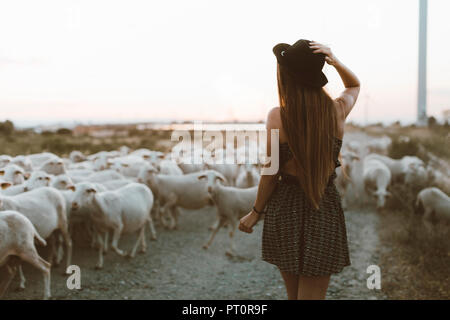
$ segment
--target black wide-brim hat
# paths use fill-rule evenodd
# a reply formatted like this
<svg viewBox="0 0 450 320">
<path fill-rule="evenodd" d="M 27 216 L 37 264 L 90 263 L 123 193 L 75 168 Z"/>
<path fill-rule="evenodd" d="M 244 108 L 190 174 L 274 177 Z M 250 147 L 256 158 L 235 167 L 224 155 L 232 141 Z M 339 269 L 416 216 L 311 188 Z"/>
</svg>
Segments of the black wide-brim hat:
<svg viewBox="0 0 450 320">
<path fill-rule="evenodd" d="M 324 86 L 328 83 L 328 79 L 322 71 L 325 61 L 325 55 L 321 53 L 313 53 L 313 50 L 309 48 L 309 40 L 300 39 L 292 45 L 284 43 L 279 43 L 273 48 L 273 52 L 275 55 L 279 64 L 283 66 L 289 73 L 293 75 L 296 80 L 303 85 L 311 87 L 320 88 Z"/>
</svg>

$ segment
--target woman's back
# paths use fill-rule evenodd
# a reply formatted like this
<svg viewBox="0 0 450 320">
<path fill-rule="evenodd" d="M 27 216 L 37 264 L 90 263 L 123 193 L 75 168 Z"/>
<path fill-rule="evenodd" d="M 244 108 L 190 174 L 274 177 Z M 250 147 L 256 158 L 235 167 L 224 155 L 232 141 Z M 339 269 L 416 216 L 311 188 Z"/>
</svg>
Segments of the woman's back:
<svg viewBox="0 0 450 320">
<path fill-rule="evenodd" d="M 288 174 L 293 175 L 297 175 L 297 166 L 294 159 L 293 154 L 288 145 L 287 133 L 283 127 L 280 114 L 280 108 L 276 107 L 271 110 L 269 117 L 271 117 L 275 125 L 276 129 L 279 129 L 279 171 Z M 334 141 L 333 156 L 335 163 L 336 167 L 340 165 L 338 158 L 342 143 L 344 132 L 345 115 L 344 114 L 338 103 L 334 103 L 336 107 L 337 121 L 336 131 L 334 135 Z"/>
</svg>

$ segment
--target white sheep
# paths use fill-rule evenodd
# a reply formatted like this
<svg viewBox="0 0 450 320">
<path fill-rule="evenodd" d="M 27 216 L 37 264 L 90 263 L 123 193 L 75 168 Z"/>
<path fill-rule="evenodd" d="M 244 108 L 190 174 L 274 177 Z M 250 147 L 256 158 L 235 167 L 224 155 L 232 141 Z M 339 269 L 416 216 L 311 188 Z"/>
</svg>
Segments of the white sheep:
<svg viewBox="0 0 450 320">
<path fill-rule="evenodd" d="M 236 164 L 216 163 L 208 164 L 208 162 L 205 166 L 206 168 L 219 172 L 226 178 L 227 182 L 230 186 L 235 186 L 236 184 L 236 179 L 239 173 L 239 166 L 240 165 Z"/>
<path fill-rule="evenodd" d="M 107 190 L 115 190 L 120 188 L 131 183 L 136 182 L 137 182 L 137 177 L 135 182 L 132 178 L 129 178 L 125 179 L 111 180 L 100 182 Z"/>
<path fill-rule="evenodd" d="M 195 164 L 188 162 L 191 159 L 186 160 L 184 160 L 184 158 L 180 160 L 178 165 L 183 172 L 185 174 L 199 172 L 205 169 L 205 167 L 203 163 L 201 164 Z"/>
<path fill-rule="evenodd" d="M 0 168 L 2 168 L 11 163 L 12 159 L 13 158 L 9 155 L 0 155 Z"/>
<path fill-rule="evenodd" d="M 218 222 L 215 227 L 208 242 L 203 247 L 204 249 L 208 249 L 219 229 L 228 222 L 231 228 L 229 235 L 230 235 L 230 249 L 226 251 L 227 255 L 234 256 L 234 248 L 233 237 L 236 229 L 239 223 L 239 219 L 249 212 L 250 212 L 255 201 L 257 192 L 258 186 L 243 189 L 229 186 L 225 186 L 218 182 L 219 181 L 225 182 L 222 175 L 218 175 L 215 171 L 209 171 L 204 174 L 199 176 L 198 179 L 207 181 L 208 192 L 217 208 L 218 218 Z"/>
<path fill-rule="evenodd" d="M 159 159 L 163 159 L 165 154 L 159 151 L 155 151 L 144 148 L 140 148 L 129 153 L 129 155 L 139 156 L 146 160 L 146 161 L 150 161 L 150 163 L 158 160 Z"/>
<path fill-rule="evenodd" d="M 129 256 L 134 257 L 138 247 L 141 243 L 141 252 L 145 252 L 147 245 L 145 239 L 145 226 L 148 221 L 153 239 L 157 239 L 150 214 L 153 204 L 153 194 L 147 186 L 139 183 L 132 183 L 114 191 L 110 191 L 98 192 L 96 186 L 90 183 L 82 183 L 76 186 L 76 191 L 72 203 L 72 209 L 76 210 L 81 206 L 90 207 L 90 216 L 97 230 L 97 240 L 99 244 L 99 258 L 96 268 L 103 268 L 103 240 L 99 234 L 112 230 L 113 234 L 111 247 L 118 255 L 125 256 L 124 252 L 118 248 L 118 244 L 121 234 L 139 232 L 138 238 Z"/>
<path fill-rule="evenodd" d="M 179 207 L 187 209 L 199 209 L 211 203 L 211 200 L 207 190 L 206 182 L 197 178 L 208 171 L 197 172 L 183 175 L 169 175 L 157 174 L 157 170 L 149 164 L 142 168 L 138 178 L 139 182 L 147 184 L 154 193 L 161 207 L 161 221 L 165 227 L 164 217 L 169 217 L 171 221 L 169 229 L 174 229 L 178 227 L 178 223 Z M 217 171 L 216 174 L 221 175 Z"/>
<path fill-rule="evenodd" d="M 33 171 L 33 168 L 32 163 L 30 159 L 23 155 L 19 155 L 15 157 L 11 160 L 12 165 L 13 164 L 15 164 L 21 167 L 26 171 L 29 172 Z"/>
<path fill-rule="evenodd" d="M 429 173 L 425 167 L 424 166 L 420 166 L 416 167 L 411 165 L 406 169 L 405 178 L 405 184 L 411 186 L 423 186 L 426 184 L 429 179 Z"/>
<path fill-rule="evenodd" d="M 159 162 L 156 167 L 161 174 L 172 175 L 183 175 L 183 172 L 179 166 L 174 161 L 165 159 Z"/>
<path fill-rule="evenodd" d="M 355 186 L 354 182 L 352 178 L 352 174 L 354 167 L 354 162 L 361 160 L 358 155 L 354 151 L 345 150 L 341 152 L 340 161 L 341 165 L 336 171 L 337 176 L 336 181 L 336 185 L 342 197 L 342 204 L 345 209 L 347 206 L 347 195 L 346 197 L 347 190 L 350 184 L 354 187 Z"/>
<path fill-rule="evenodd" d="M 0 193 L 11 196 L 15 195 L 42 187 L 49 186 L 50 176 L 46 172 L 38 170 L 39 171 L 33 171 L 30 176 L 28 180 L 21 184 L 12 186 L 5 190 L 1 190 Z"/>
<path fill-rule="evenodd" d="M 393 159 L 387 156 L 378 154 L 376 153 L 371 153 L 366 156 L 364 160 L 375 159 L 380 161 L 384 163 L 389 169 L 391 173 L 392 181 L 393 183 L 404 182 L 405 172 L 405 165 L 402 161 L 401 159 Z"/>
<path fill-rule="evenodd" d="M 383 137 L 370 140 L 366 145 L 368 152 L 374 152 L 382 154 L 386 154 L 390 145 L 391 145 L 392 141 L 388 136 L 383 136 Z"/>
<path fill-rule="evenodd" d="M 39 167 L 46 161 L 53 158 L 59 158 L 56 154 L 48 152 L 44 152 L 40 153 L 32 154 L 25 156 L 31 161 L 33 168 L 37 168 Z"/>
<path fill-rule="evenodd" d="M 416 213 L 423 213 L 423 221 L 425 226 L 430 233 L 432 230 L 432 222 L 439 221 L 450 225 L 450 197 L 443 192 L 439 189 L 435 187 L 430 187 L 422 190 L 418 193 L 415 204 L 415 209 Z"/>
<path fill-rule="evenodd" d="M 142 157 L 134 155 L 126 155 L 128 156 L 120 157 L 116 158 L 110 161 L 110 165 L 109 168 L 118 172 L 126 177 L 137 177 L 141 166 L 147 163 Z"/>
<path fill-rule="evenodd" d="M 82 162 L 86 160 L 86 157 L 82 152 L 77 150 L 72 150 L 69 156 L 70 160 L 74 163 L 77 163 Z"/>
<path fill-rule="evenodd" d="M 39 170 L 41 170 L 53 175 L 57 175 L 64 174 L 66 173 L 66 169 L 63 161 L 61 158 L 57 157 L 58 158 L 52 158 L 47 160 L 41 165 Z"/>
<path fill-rule="evenodd" d="M 391 173 L 388 167 L 382 162 L 376 159 L 367 159 L 367 157 L 364 161 L 363 176 L 364 188 L 368 196 L 375 196 L 377 203 L 377 209 L 383 208 L 385 204 L 386 198 L 391 196 L 391 193 L 387 189 L 391 181 Z"/>
<path fill-rule="evenodd" d="M 8 181 L 12 183 L 13 185 L 17 185 L 22 184 L 25 180 L 25 179 L 29 177 L 29 174 L 25 172 L 23 168 L 17 165 L 13 164 L 8 164 L 8 165 L 0 169 L 0 175 L 4 181 Z"/>
<path fill-rule="evenodd" d="M 118 150 L 121 156 L 124 156 L 130 153 L 131 151 L 131 150 L 128 146 L 124 145 L 122 145 L 122 146 L 118 148 Z"/>
<path fill-rule="evenodd" d="M 361 150 L 361 145 L 359 141 L 352 140 L 345 144 L 345 148 L 349 151 L 354 153 L 358 155 Z"/>
<path fill-rule="evenodd" d="M 12 196 L 7 196 L 0 193 L 0 210 L 14 210 L 19 212 L 28 218 L 33 224 L 40 236 L 44 239 L 49 238 L 55 230 L 59 230 L 64 240 L 66 249 L 66 268 L 70 265 L 72 254 L 72 242 L 68 230 L 65 201 L 63 197 L 59 191 L 50 187 L 42 187 L 37 189 L 16 195 Z M 52 248 L 50 251 L 50 256 L 49 261 L 52 261 L 54 249 L 52 242 Z M 61 262 L 62 256 L 56 258 L 57 263 Z M 24 287 L 24 279 L 22 276 L 21 287 Z M 54 236 L 50 240 L 54 241 Z"/>
<path fill-rule="evenodd" d="M 95 171 L 94 168 L 94 163 L 91 161 L 88 160 L 84 161 L 76 163 L 69 163 L 66 167 L 66 171 L 67 173 L 79 171 L 80 172 L 87 172 L 87 171 L 91 172 Z"/>
<path fill-rule="evenodd" d="M 87 181 L 88 182 L 99 182 L 113 180 L 121 180 L 125 179 L 125 177 L 119 173 L 113 170 L 106 170 L 102 171 L 94 172 L 92 174 L 86 175 L 72 175 L 70 172 L 69 175 L 73 181 L 75 183 Z"/>
<path fill-rule="evenodd" d="M 0 298 L 2 297 L 12 279 L 16 272 L 16 264 L 9 259 L 14 256 L 25 262 L 29 263 L 38 269 L 43 273 L 44 281 L 44 299 L 48 299 L 51 297 L 50 286 L 50 271 L 51 265 L 39 256 L 34 245 L 35 237 L 41 245 L 45 246 L 46 242 L 39 234 L 28 218 L 18 212 L 8 210 L 0 212 L 0 266 L 10 264 L 6 277 L 0 284 Z"/>
<path fill-rule="evenodd" d="M 241 188 L 249 188 L 255 186 L 259 184 L 260 176 L 257 171 L 255 167 L 251 164 L 247 163 L 246 164 L 242 166 L 240 172 L 237 177 L 236 182 L 236 187 Z"/>
<path fill-rule="evenodd" d="M 56 189 L 60 190 L 64 190 L 71 189 L 74 191 L 74 183 L 70 176 L 66 174 L 60 174 L 62 175 L 52 176 L 50 178 L 50 186 Z"/>
</svg>

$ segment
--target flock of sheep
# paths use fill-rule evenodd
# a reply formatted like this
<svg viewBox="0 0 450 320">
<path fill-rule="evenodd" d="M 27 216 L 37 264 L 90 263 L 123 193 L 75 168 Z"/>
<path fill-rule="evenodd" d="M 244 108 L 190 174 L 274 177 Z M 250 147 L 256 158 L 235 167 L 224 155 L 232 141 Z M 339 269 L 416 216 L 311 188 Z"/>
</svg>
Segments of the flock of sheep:
<svg viewBox="0 0 450 320">
<path fill-rule="evenodd" d="M 362 195 L 366 204 L 371 199 L 375 201 L 377 209 L 385 208 L 386 200 L 393 195 L 388 189 L 401 183 L 406 188 L 406 192 L 413 193 L 414 199 L 413 207 L 416 213 L 422 213 L 423 221 L 427 229 L 431 230 L 433 222 L 437 221 L 450 222 L 450 198 L 441 189 L 431 186 L 438 182 L 449 190 L 449 172 L 443 171 L 436 158 L 426 164 L 419 158 L 415 156 L 405 156 L 400 159 L 392 159 L 386 155 L 392 140 L 386 136 L 381 138 L 374 138 L 364 144 L 356 141 L 345 143 L 341 151 L 342 167 L 338 173 L 337 185 L 343 198 L 344 207 L 347 201 L 347 190 L 350 185 Z M 426 186 L 420 192 L 416 192 L 417 186 Z M 405 136 L 399 139 L 408 140 L 409 138 Z M 354 185 L 360 179 L 360 185 Z M 358 165 L 359 170 L 355 170 Z"/>
<path fill-rule="evenodd" d="M 148 225 L 152 241 L 157 239 L 154 222 L 168 229 L 178 229 L 179 208 L 195 210 L 210 205 L 217 207 L 217 221 L 210 227 L 211 235 L 203 247 L 208 249 L 220 228 L 228 225 L 230 229 L 230 247 L 226 254 L 234 255 L 233 236 L 240 218 L 250 211 L 255 200 L 260 176 L 257 165 L 247 164 L 195 164 L 172 160 L 162 152 L 146 149 L 130 150 L 126 145 L 116 150 L 86 155 L 73 150 L 67 159 L 48 152 L 18 156 L 0 155 L 0 298 L 18 271 L 20 278 L 20 287 L 26 287 L 20 261 L 26 261 L 41 271 L 44 276 L 44 299 L 50 298 L 50 265 L 58 265 L 65 258 L 66 269 L 72 262 L 72 242 L 81 237 L 90 241 L 91 247 L 98 250 L 97 268 L 102 268 L 104 263 L 103 255 L 110 247 L 117 255 L 134 257 L 138 250 L 145 253 L 147 245 L 145 231 Z M 405 157 L 397 161 L 384 155 L 390 142 L 389 138 L 380 138 L 363 145 L 354 141 L 345 144 L 341 153 L 342 168 L 338 171 L 337 184 L 345 205 L 348 186 L 354 183 L 355 163 L 363 162 L 362 180 L 365 194 L 375 198 L 377 207 L 383 207 L 390 194 L 388 187 L 395 183 L 413 184 L 429 179 L 431 170 L 418 157 Z M 448 196 L 437 188 L 427 188 L 418 193 L 416 206 L 425 210 L 425 221 L 435 217 L 450 220 L 450 201 Z M 119 247 L 120 236 L 125 233 L 134 233 L 138 237 L 130 252 L 126 252 Z M 34 243 L 35 238 L 40 245 L 49 244 L 47 260 L 42 259 L 37 252 Z M 238 157 L 243 151 L 237 150 Z"/>
<path fill-rule="evenodd" d="M 18 271 L 20 278 L 20 287 L 25 289 L 25 278 L 22 271 L 21 261 L 26 261 L 44 273 L 44 299 L 50 298 L 50 266 L 60 264 L 65 257 L 66 270 L 72 262 L 72 241 L 82 237 L 89 240 L 92 247 L 98 250 L 97 268 L 103 268 L 103 255 L 110 247 L 117 255 L 134 257 L 137 251 L 145 252 L 147 246 L 145 230 L 148 225 L 153 241 L 157 237 L 153 221 L 158 222 L 164 227 L 170 229 L 178 228 L 179 209 L 197 209 L 212 205 L 217 207 L 218 219 L 211 229 L 211 237 L 204 246 L 205 250 L 210 246 L 218 230 L 225 225 L 231 226 L 230 247 L 226 254 L 233 255 L 233 236 L 240 218 L 250 211 L 256 197 L 259 175 L 255 165 L 193 164 L 175 162 L 161 152 L 145 149 L 131 150 L 124 145 L 119 150 L 98 152 L 87 156 L 78 151 L 73 151 L 67 159 L 48 152 L 18 156 L 0 155 L 0 298 Z M 128 254 L 119 247 L 120 236 L 125 233 L 137 233 L 136 243 Z M 46 261 L 40 257 L 34 245 L 34 238 L 42 245 L 50 244 Z"/>
</svg>

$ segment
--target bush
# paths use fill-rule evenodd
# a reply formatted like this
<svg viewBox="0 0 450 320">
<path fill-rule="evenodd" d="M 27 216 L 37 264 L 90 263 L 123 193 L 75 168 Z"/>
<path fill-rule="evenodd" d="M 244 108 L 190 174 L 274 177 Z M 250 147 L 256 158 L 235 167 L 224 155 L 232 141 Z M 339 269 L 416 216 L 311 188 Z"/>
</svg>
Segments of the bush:
<svg viewBox="0 0 450 320">
<path fill-rule="evenodd" d="M 388 155 L 392 158 L 399 159 L 405 156 L 416 156 L 420 158 L 424 161 L 428 161 L 427 156 L 421 152 L 420 143 L 416 139 L 412 138 L 406 141 L 404 140 L 400 140 L 399 137 L 394 137 L 390 146 L 388 150 Z"/>
<path fill-rule="evenodd" d="M 5 121 L 0 123 L 0 133 L 5 134 L 3 135 L 10 136 L 14 131 L 14 125 L 12 121 L 8 120 Z"/>
<path fill-rule="evenodd" d="M 61 128 L 57 130 L 56 133 L 62 135 L 72 135 L 72 130 L 65 128 Z"/>
<path fill-rule="evenodd" d="M 428 127 L 433 127 L 437 125 L 437 121 L 435 117 L 433 116 L 429 116 L 431 117 L 428 117 L 427 123 Z"/>
</svg>

